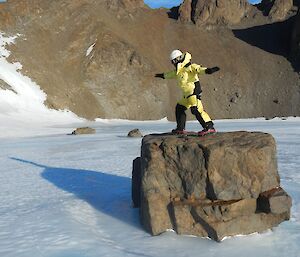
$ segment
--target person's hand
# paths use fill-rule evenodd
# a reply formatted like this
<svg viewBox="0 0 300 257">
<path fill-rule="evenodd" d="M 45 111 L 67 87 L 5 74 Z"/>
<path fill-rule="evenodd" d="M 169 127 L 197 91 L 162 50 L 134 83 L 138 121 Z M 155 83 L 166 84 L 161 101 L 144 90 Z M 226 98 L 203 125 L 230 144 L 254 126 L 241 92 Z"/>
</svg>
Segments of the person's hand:
<svg viewBox="0 0 300 257">
<path fill-rule="evenodd" d="M 206 74 L 211 74 L 216 72 L 220 70 L 220 68 L 216 66 L 217 67 L 207 68 L 205 71 Z"/>
<path fill-rule="evenodd" d="M 155 74 L 155 77 L 164 79 L 164 74 L 162 73 L 157 73 L 159 74 Z"/>
</svg>

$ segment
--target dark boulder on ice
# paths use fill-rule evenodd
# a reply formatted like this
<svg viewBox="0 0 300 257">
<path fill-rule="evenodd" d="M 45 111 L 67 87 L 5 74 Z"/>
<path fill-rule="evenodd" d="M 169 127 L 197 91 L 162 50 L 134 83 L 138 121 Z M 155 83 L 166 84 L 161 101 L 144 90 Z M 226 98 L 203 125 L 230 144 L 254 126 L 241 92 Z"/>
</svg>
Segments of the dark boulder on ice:
<svg viewBox="0 0 300 257">
<path fill-rule="evenodd" d="M 72 132 L 72 135 L 89 134 L 95 134 L 96 132 L 96 130 L 92 128 L 88 127 L 81 127 L 83 128 L 78 128 Z"/>
<path fill-rule="evenodd" d="M 130 131 L 129 130 L 128 137 L 143 137 L 143 136 L 139 129 L 134 129 Z"/>
<path fill-rule="evenodd" d="M 280 186 L 280 178 L 277 170 L 276 145 L 274 138 L 269 134 L 257 132 L 231 132 L 229 133 L 219 133 L 202 137 L 179 136 L 164 134 L 148 135 L 143 138 L 141 150 L 141 157 L 136 159 L 133 166 L 133 180 L 132 189 L 134 205 L 140 208 L 140 215 L 141 221 L 146 230 L 152 234 L 157 235 L 169 229 L 173 229 L 179 234 L 186 234 L 212 238 L 218 242 L 227 236 L 265 231 L 290 218 L 291 199 Z"/>
</svg>

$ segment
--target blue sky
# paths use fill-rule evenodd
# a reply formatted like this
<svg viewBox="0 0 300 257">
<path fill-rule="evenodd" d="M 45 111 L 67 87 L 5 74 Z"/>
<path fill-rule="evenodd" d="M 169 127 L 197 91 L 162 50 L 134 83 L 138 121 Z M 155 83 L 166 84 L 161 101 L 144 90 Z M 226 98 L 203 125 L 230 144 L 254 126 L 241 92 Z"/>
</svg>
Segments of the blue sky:
<svg viewBox="0 0 300 257">
<path fill-rule="evenodd" d="M 163 7 L 170 8 L 176 6 L 177 6 L 183 1 L 181 0 L 144 0 L 144 2 L 152 8 L 156 8 Z M 261 2 L 261 0 L 249 0 L 250 3 L 257 3 Z"/>
<path fill-rule="evenodd" d="M 156 8 L 163 7 L 169 8 L 180 5 L 182 1 L 183 0 L 144 0 L 145 3 L 152 8 Z"/>
</svg>

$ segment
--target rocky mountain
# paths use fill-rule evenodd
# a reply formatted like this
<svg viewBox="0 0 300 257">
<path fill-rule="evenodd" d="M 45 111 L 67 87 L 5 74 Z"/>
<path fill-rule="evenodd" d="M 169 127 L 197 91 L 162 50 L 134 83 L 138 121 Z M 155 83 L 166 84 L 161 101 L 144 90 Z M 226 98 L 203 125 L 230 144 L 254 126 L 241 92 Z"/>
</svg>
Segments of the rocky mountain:
<svg viewBox="0 0 300 257">
<path fill-rule="evenodd" d="M 180 20 L 185 21 L 189 21 L 189 20 L 198 25 L 217 24 L 236 24 L 240 22 L 242 18 L 254 8 L 253 6 L 249 4 L 247 0 L 243 0 L 239 1 L 234 0 L 204 1 L 198 1 L 188 0 L 183 3 L 180 7 L 179 16 Z M 191 11 L 187 11 L 188 8 Z"/>
<path fill-rule="evenodd" d="M 215 75 L 201 77 L 203 92 L 203 101 L 207 110 L 213 118 L 239 118 L 244 117 L 300 115 L 300 81 L 292 52 L 297 51 L 298 28 L 294 28 L 297 5 L 291 1 L 270 0 L 256 6 L 248 4 L 246 0 L 211 0 L 199 1 L 185 0 L 179 8 L 153 10 L 147 7 L 142 0 L 35 0 L 27 1 L 9 0 L 0 4 L 0 30 L 8 34 L 20 34 L 15 44 L 10 46 L 11 53 L 10 62 L 19 61 L 23 66 L 22 72 L 36 82 L 47 95 L 46 103 L 50 108 L 61 109 L 68 109 L 81 116 L 89 119 L 100 118 L 149 119 L 174 118 L 174 107 L 180 95 L 175 81 L 170 81 L 155 79 L 153 74 L 173 69 L 168 59 L 170 51 L 178 48 L 191 53 L 195 62 L 209 67 L 218 65 L 222 70 Z M 290 40 L 293 29 L 294 43 Z"/>
<path fill-rule="evenodd" d="M 218 25 L 216 26 L 225 25 L 240 25 L 245 24 L 254 26 L 259 23 L 266 23 L 268 20 L 274 22 L 285 20 L 287 18 L 293 13 L 293 0 L 264 0 L 256 6 L 251 5 L 247 0 L 211 0 L 203 1 L 185 0 L 179 9 L 179 19 L 184 22 L 192 22 L 199 26 Z"/>
</svg>

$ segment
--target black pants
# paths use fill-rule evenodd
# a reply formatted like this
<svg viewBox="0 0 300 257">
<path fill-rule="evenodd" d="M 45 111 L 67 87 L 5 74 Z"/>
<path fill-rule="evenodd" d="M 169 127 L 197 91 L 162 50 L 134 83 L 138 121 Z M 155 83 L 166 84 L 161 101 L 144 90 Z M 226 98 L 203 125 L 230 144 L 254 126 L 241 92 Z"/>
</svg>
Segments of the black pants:
<svg viewBox="0 0 300 257">
<path fill-rule="evenodd" d="M 176 113 L 177 130 L 184 130 L 186 125 L 186 115 L 185 111 L 188 109 L 185 106 L 178 104 L 176 106 L 175 115 Z M 192 106 L 194 107 L 191 107 L 191 113 L 193 114 L 204 129 L 208 129 L 213 128 L 213 124 L 214 125 L 212 121 L 206 122 L 203 119 L 196 106 Z"/>
</svg>

